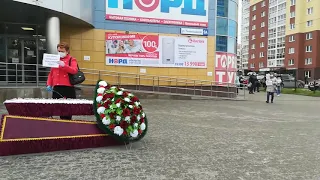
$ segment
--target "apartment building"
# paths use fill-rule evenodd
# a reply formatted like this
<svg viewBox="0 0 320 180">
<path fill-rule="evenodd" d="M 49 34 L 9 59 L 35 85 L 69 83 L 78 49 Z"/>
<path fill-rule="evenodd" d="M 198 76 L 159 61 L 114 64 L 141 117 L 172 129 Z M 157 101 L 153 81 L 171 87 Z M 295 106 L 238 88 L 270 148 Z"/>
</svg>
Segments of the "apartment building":
<svg viewBox="0 0 320 180">
<path fill-rule="evenodd" d="M 296 72 L 298 79 L 302 79 L 306 76 L 311 79 L 320 79 L 320 50 L 319 52 L 320 44 L 320 11 L 316 11 L 317 8 L 320 7 L 320 0 L 288 0 L 288 5 L 286 9 L 286 13 L 291 15 L 286 20 L 286 26 L 288 27 L 286 30 L 286 48 L 285 61 L 284 63 L 286 68 Z"/>
<path fill-rule="evenodd" d="M 243 70 L 247 70 L 248 68 L 249 50 L 249 23 L 250 5 L 250 0 L 242 0 L 242 15 L 241 34 L 241 48 L 237 50 L 239 54 L 241 59 L 241 69 Z"/>
<path fill-rule="evenodd" d="M 249 50 L 248 69 L 254 71 L 258 71 L 263 70 L 269 65 L 268 61 L 269 57 L 267 53 L 268 53 L 268 35 L 269 30 L 268 26 L 269 8 L 269 0 L 252 0 L 250 1 L 249 26 Z"/>
</svg>

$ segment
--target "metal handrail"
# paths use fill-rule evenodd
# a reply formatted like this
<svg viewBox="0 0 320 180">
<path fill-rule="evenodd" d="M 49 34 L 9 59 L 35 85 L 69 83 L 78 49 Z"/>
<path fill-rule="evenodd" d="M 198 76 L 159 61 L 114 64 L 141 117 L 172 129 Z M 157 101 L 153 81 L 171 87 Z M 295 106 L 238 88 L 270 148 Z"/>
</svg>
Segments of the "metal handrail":
<svg viewBox="0 0 320 180">
<path fill-rule="evenodd" d="M 193 95 L 197 95 L 204 96 L 205 93 L 210 93 L 210 97 L 218 94 L 216 93 L 228 94 L 228 98 L 231 94 L 235 94 L 234 89 L 230 89 L 230 87 L 235 87 L 235 83 L 227 83 L 219 84 L 226 88 L 226 92 L 212 87 L 218 83 L 215 81 L 194 79 L 174 77 L 170 76 L 143 74 L 113 71 L 109 70 L 101 70 L 86 68 L 81 68 L 81 69 L 87 77 L 86 82 L 81 86 L 90 85 L 94 85 L 98 79 L 108 79 L 109 83 L 121 86 L 129 85 L 132 86 L 133 90 L 145 90 L 144 86 L 152 86 L 152 91 L 160 92 L 162 88 L 163 89 L 167 89 L 167 93 L 189 94 L 192 92 Z M 6 66 L 5 70 L 12 73 L 5 73 L 5 75 L 0 75 L 0 87 L 7 87 L 8 84 L 15 84 L 17 88 L 20 84 L 24 84 L 33 85 L 37 87 L 45 85 L 46 81 L 46 76 L 50 69 L 38 64 L 14 63 L 0 63 L 0 67 L 4 65 Z M 1 83 L 1 77 L 3 77 L 6 76 L 7 85 L 3 86 L 4 84 Z M 31 69 L 24 69 L 31 66 L 35 67 Z M 32 79 L 32 81 L 26 81 L 27 78 Z M 42 70 L 39 68 L 44 68 Z M 234 96 L 231 97 L 234 99 Z M 43 73 L 42 75 L 39 73 Z"/>
</svg>

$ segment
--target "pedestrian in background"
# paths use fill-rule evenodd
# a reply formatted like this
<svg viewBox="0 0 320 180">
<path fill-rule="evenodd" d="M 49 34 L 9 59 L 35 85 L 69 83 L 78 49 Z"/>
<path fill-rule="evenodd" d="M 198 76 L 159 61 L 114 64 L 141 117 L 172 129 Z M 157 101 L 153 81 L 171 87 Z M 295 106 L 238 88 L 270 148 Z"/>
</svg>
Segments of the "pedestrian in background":
<svg viewBox="0 0 320 180">
<path fill-rule="evenodd" d="M 53 92 L 52 97 L 53 99 L 68 98 L 74 99 L 76 98 L 76 94 L 74 86 L 70 84 L 69 74 L 73 75 L 78 73 L 78 65 L 76 59 L 70 56 L 70 48 L 68 44 L 63 42 L 57 45 L 58 54 L 60 55 L 60 61 L 58 62 L 59 66 L 58 68 L 51 68 L 50 72 L 48 76 L 47 85 L 47 91 L 52 92 Z M 61 119 L 71 120 L 73 116 L 60 116 Z"/>
<path fill-rule="evenodd" d="M 281 87 L 282 81 L 280 76 L 278 76 L 276 80 L 276 86 L 277 92 L 277 96 L 280 96 L 281 91 Z"/>
<path fill-rule="evenodd" d="M 266 86 L 267 86 L 266 90 L 267 94 L 267 98 L 266 103 L 268 103 L 271 102 L 269 101 L 270 99 L 272 104 L 274 100 L 274 94 L 276 87 L 276 82 L 273 76 L 274 75 L 270 75 L 270 79 L 269 77 L 266 81 Z M 271 100 L 270 98 L 271 96 Z"/>
<path fill-rule="evenodd" d="M 237 95 L 239 93 L 240 83 L 240 79 L 238 75 L 238 73 L 235 78 L 236 91 Z"/>
</svg>

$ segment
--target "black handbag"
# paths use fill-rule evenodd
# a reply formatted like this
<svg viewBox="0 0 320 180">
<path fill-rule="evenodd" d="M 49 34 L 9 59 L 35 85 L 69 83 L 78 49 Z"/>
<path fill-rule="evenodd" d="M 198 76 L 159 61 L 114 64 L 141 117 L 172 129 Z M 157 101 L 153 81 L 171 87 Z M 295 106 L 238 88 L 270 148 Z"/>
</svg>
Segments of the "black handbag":
<svg viewBox="0 0 320 180">
<path fill-rule="evenodd" d="M 69 74 L 70 83 L 71 85 L 75 85 L 80 84 L 85 81 L 85 76 L 83 72 L 79 70 L 81 69 L 79 67 L 77 63 L 78 72 L 75 74 Z M 71 66 L 71 64 L 72 56 L 69 61 L 69 66 Z"/>
</svg>

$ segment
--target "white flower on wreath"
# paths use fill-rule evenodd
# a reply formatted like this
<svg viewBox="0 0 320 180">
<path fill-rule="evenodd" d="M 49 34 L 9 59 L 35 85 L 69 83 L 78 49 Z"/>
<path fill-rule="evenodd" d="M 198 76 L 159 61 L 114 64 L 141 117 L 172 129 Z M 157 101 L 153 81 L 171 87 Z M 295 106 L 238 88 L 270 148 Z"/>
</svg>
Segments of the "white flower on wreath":
<svg viewBox="0 0 320 180">
<path fill-rule="evenodd" d="M 130 102 L 132 101 L 128 98 L 124 98 L 124 101 L 129 102 Z"/>
<path fill-rule="evenodd" d="M 140 102 L 134 102 L 136 106 L 139 106 L 140 104 Z"/>
<path fill-rule="evenodd" d="M 100 87 L 100 88 L 97 89 L 97 93 L 101 94 L 105 92 L 105 88 Z"/>
<path fill-rule="evenodd" d="M 117 87 L 113 86 L 112 85 L 111 89 L 115 89 Z"/>
<path fill-rule="evenodd" d="M 106 82 L 107 81 L 100 81 L 99 84 L 99 86 L 104 86 L 104 87 L 108 85 Z"/>
<path fill-rule="evenodd" d="M 120 95 L 124 94 L 123 93 L 123 91 L 119 91 L 115 94 Z"/>
<path fill-rule="evenodd" d="M 122 91 L 126 90 L 123 88 L 122 88 L 118 88 Z"/>
<path fill-rule="evenodd" d="M 104 96 L 97 96 L 96 98 L 96 102 L 98 102 L 98 103 L 102 101 L 103 97 Z"/>
<path fill-rule="evenodd" d="M 115 101 L 114 97 L 111 101 Z"/>
<path fill-rule="evenodd" d="M 114 134 L 121 136 L 122 135 L 124 131 L 120 126 L 116 126 L 114 129 Z"/>
<path fill-rule="evenodd" d="M 121 116 L 116 116 L 116 121 L 121 121 Z"/>
<path fill-rule="evenodd" d="M 125 119 L 125 121 L 129 122 L 130 120 L 130 116 L 126 116 Z"/>
<path fill-rule="evenodd" d="M 138 136 L 138 130 L 134 130 L 133 132 L 130 132 L 130 136 L 134 138 Z"/>
<path fill-rule="evenodd" d="M 138 123 L 134 123 L 134 128 L 137 128 L 138 127 Z"/>
<path fill-rule="evenodd" d="M 138 122 L 141 118 L 140 115 L 138 115 L 137 118 Z"/>
<path fill-rule="evenodd" d="M 142 115 L 143 119 L 145 117 L 145 113 L 143 111 Z"/>
<path fill-rule="evenodd" d="M 108 120 L 105 116 L 102 120 L 102 122 L 104 125 L 108 125 L 112 122 L 111 121 L 108 117 Z"/>
<path fill-rule="evenodd" d="M 131 105 L 127 106 L 131 109 L 134 107 Z"/>
<path fill-rule="evenodd" d="M 147 124 L 143 123 L 140 125 L 140 130 L 144 131 L 146 129 L 146 125 Z"/>
<path fill-rule="evenodd" d="M 106 108 L 104 107 L 100 107 L 97 109 L 97 113 L 100 114 L 104 113 L 104 112 Z"/>
<path fill-rule="evenodd" d="M 128 96 L 130 97 L 135 96 L 131 93 L 129 93 Z"/>
<path fill-rule="evenodd" d="M 121 103 L 118 103 L 115 105 L 119 108 L 121 105 Z"/>
</svg>

